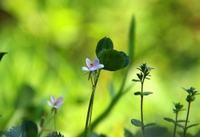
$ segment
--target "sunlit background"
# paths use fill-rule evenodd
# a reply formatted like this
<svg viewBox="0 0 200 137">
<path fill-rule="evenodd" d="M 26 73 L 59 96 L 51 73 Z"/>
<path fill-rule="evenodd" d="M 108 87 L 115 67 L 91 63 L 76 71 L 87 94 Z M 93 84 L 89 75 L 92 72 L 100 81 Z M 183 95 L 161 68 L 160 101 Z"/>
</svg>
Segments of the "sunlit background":
<svg viewBox="0 0 200 137">
<path fill-rule="evenodd" d="M 43 114 L 49 112 L 50 108 L 47 104 L 50 95 L 60 96 L 64 96 L 64 105 L 59 109 L 57 117 L 57 129 L 67 137 L 74 137 L 80 133 L 84 128 L 87 108 L 91 91 L 91 86 L 86 73 L 82 72 L 81 67 L 85 65 L 85 57 L 95 58 L 95 48 L 98 40 L 105 36 L 109 37 L 113 40 L 115 48 L 127 52 L 128 40 L 128 34 L 132 16 L 135 16 L 136 24 L 136 30 L 134 63 L 128 76 L 126 86 L 132 85 L 132 89 L 120 99 L 109 116 L 96 127 L 95 132 L 107 134 L 110 137 L 123 137 L 124 127 L 129 129 L 135 133 L 138 129 L 132 126 L 130 120 L 133 118 L 139 118 L 139 98 L 132 94 L 140 89 L 139 85 L 130 81 L 136 77 L 137 67 L 142 63 L 146 63 L 155 68 L 152 72 L 152 76 L 151 80 L 145 83 L 145 90 L 154 92 L 154 94 L 145 98 L 145 122 L 155 122 L 168 127 L 170 131 L 171 125 L 164 121 L 162 117 L 175 117 L 172 112 L 173 102 L 182 102 L 186 106 L 185 98 L 186 92 L 182 89 L 193 86 L 200 90 L 200 4 L 198 0 L 119 0 L 112 1 L 108 0 L 14 0 L 0 0 L 0 51 L 9 52 L 0 63 L 0 115 L 0 126 L 1 130 L 6 129 L 19 124 L 24 119 L 30 119 L 39 122 Z M 113 89 L 118 89 L 122 80 L 121 71 L 113 72 L 103 71 L 99 81 L 95 98 L 93 113 L 93 119 L 97 117 L 108 105 L 115 93 L 108 91 L 112 82 Z M 192 105 L 190 120 L 196 123 L 200 122 L 199 108 L 200 104 L 200 96 Z M 195 128 L 189 131 L 193 134 L 200 128 Z M 185 112 L 181 112 L 180 118 L 185 119 Z"/>
</svg>

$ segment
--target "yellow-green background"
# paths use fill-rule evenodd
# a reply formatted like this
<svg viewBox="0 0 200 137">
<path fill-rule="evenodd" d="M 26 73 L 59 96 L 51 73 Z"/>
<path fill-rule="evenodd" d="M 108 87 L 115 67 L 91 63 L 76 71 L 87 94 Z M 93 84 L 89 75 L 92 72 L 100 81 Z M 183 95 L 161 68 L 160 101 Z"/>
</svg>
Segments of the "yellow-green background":
<svg viewBox="0 0 200 137">
<path fill-rule="evenodd" d="M 6 129 L 20 123 L 23 117 L 27 117 L 38 122 L 42 115 L 43 109 L 47 112 L 51 110 L 46 103 L 50 95 L 60 96 L 64 96 L 64 104 L 59 110 L 58 115 L 57 128 L 67 137 L 72 137 L 78 134 L 84 127 L 86 114 L 90 93 L 90 83 L 87 79 L 87 74 L 81 71 L 81 67 L 85 65 L 85 57 L 95 58 L 95 49 L 97 41 L 106 35 L 113 40 L 116 49 L 127 51 L 128 39 L 128 33 L 132 15 L 135 15 L 136 23 L 135 57 L 133 67 L 128 76 L 128 81 L 127 85 L 132 85 L 133 89 L 123 97 L 106 120 L 101 123 L 95 131 L 98 133 L 104 133 L 111 137 L 119 137 L 123 136 L 123 130 L 125 127 L 134 132 L 138 130 L 130 124 L 131 118 L 139 118 L 139 98 L 133 96 L 133 92 L 139 90 L 139 84 L 132 83 L 131 79 L 135 78 L 136 68 L 138 65 L 145 62 L 155 68 L 152 73 L 152 79 L 145 84 L 145 89 L 155 93 L 145 99 L 145 122 L 156 122 L 168 127 L 172 126 L 163 120 L 164 116 L 173 117 L 172 110 L 173 102 L 181 101 L 186 106 L 185 100 L 186 92 L 183 91 L 183 87 L 187 88 L 193 86 L 200 90 L 200 4 L 198 0 L 0 0 L 0 51 L 6 51 L 8 53 L 0 64 L 0 115 L 0 125 L 1 129 Z M 109 83 L 113 82 L 117 90 L 121 79 L 120 71 L 116 72 L 111 72 L 103 71 L 97 89 L 94 106 L 93 118 L 97 117 L 104 109 L 108 104 L 112 98 L 108 90 Z M 191 112 L 190 121 L 196 122 L 200 122 L 199 108 L 200 104 L 200 98 L 197 96 L 197 101 L 193 103 Z M 20 98 L 20 90 L 23 84 L 31 86 L 35 91 L 32 101 L 27 98 Z M 28 102 L 30 101 L 34 109 L 26 109 L 22 107 L 16 107 L 16 103 L 18 99 Z M 180 116 L 183 120 L 186 112 L 182 112 Z M 195 133 L 198 128 L 196 128 L 190 132 Z"/>
</svg>

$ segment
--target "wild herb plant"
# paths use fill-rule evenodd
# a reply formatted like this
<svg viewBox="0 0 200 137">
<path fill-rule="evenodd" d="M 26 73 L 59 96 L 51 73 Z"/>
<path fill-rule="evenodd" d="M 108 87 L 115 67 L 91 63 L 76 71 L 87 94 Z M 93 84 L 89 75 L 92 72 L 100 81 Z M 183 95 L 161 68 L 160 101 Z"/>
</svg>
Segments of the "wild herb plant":
<svg viewBox="0 0 200 137">
<path fill-rule="evenodd" d="M 190 115 L 191 103 L 194 102 L 194 101 L 196 97 L 196 95 L 198 95 L 199 94 L 197 90 L 193 87 L 191 87 L 187 89 L 184 89 L 188 94 L 186 98 L 187 103 L 188 101 L 187 112 L 185 121 L 185 125 L 180 127 L 184 128 L 183 129 L 183 137 L 186 137 L 187 133 L 187 131 L 188 129 L 193 127 L 199 125 L 198 123 L 192 124 L 188 126 L 189 116 Z"/>
<path fill-rule="evenodd" d="M 174 103 L 174 106 L 173 111 L 175 114 L 175 119 L 174 120 L 170 118 L 166 117 L 163 119 L 166 120 L 168 122 L 173 123 L 174 124 L 173 137 L 177 136 L 176 135 L 177 125 L 181 122 L 185 122 L 185 120 L 178 120 L 179 112 L 184 110 L 183 107 L 183 105 L 182 104 L 178 102 L 179 103 Z"/>
<path fill-rule="evenodd" d="M 53 97 L 55 96 L 50 96 L 50 101 L 49 99 L 48 104 L 51 108 L 51 113 L 45 117 L 46 116 L 42 117 L 42 118 L 40 122 L 40 130 L 37 137 L 41 137 L 44 132 L 54 131 L 49 133 L 49 134 L 53 134 L 51 133 L 55 134 L 56 130 L 57 132 L 56 125 L 56 116 L 58 109 L 62 106 L 63 102 L 63 100 L 64 100 L 62 96 L 57 98 Z M 51 121 L 53 124 L 53 130 L 52 129 L 48 129 L 48 127 L 47 127 L 50 123 Z"/>
<path fill-rule="evenodd" d="M 146 136 L 145 135 L 145 129 L 143 129 L 147 126 L 153 125 L 151 124 L 153 123 L 147 124 L 145 126 L 144 121 L 144 115 L 143 108 L 144 96 L 148 96 L 148 95 L 152 94 L 152 92 L 146 91 L 144 89 L 144 84 L 145 80 L 150 80 L 150 75 L 151 77 L 150 73 L 153 68 L 148 66 L 147 64 L 143 64 L 138 67 L 140 68 L 137 68 L 140 72 L 136 74 L 138 78 L 139 79 L 134 79 L 131 81 L 138 82 L 141 84 L 141 88 L 140 91 L 135 92 L 134 95 L 139 96 L 140 96 L 140 120 L 134 119 L 131 120 L 131 123 L 137 127 L 140 127 L 141 129 L 142 137 Z"/>
<path fill-rule="evenodd" d="M 56 130 L 55 123 L 55 117 L 59 108 L 62 106 L 63 102 L 63 97 L 56 98 L 52 96 L 51 95 L 49 102 L 48 100 L 48 104 L 51 108 L 51 111 L 50 115 L 46 115 L 48 116 L 42 118 L 40 122 L 40 130 L 35 122 L 28 120 L 23 121 L 22 124 L 19 125 L 11 128 L 5 131 L 1 131 L 0 134 L 0 136 L 7 137 L 64 137 L 61 133 Z M 51 124 L 53 120 L 54 129 L 51 129 L 46 126 L 52 125 Z M 45 131 L 45 135 L 44 133 Z"/>
<path fill-rule="evenodd" d="M 106 37 L 104 37 L 97 43 L 96 50 L 96 54 L 97 58 L 92 62 L 89 58 L 86 58 L 86 66 L 82 67 L 83 72 L 84 71 L 89 72 L 88 79 L 89 80 L 91 81 L 92 88 L 92 92 L 90 98 L 85 125 L 84 137 L 90 137 L 91 133 L 92 133 L 91 128 L 91 123 L 93 106 L 96 88 L 100 75 L 100 73 L 102 69 L 110 71 L 116 71 L 125 67 L 129 64 L 129 59 L 127 55 L 124 52 L 113 49 L 113 43 L 111 39 Z"/>
</svg>

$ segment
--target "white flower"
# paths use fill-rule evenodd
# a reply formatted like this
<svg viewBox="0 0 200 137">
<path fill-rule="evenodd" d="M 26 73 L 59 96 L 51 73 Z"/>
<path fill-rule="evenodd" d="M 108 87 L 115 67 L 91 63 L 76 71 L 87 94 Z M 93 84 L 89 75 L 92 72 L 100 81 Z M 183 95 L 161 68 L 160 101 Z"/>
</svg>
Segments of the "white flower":
<svg viewBox="0 0 200 137">
<path fill-rule="evenodd" d="M 53 108 L 56 109 L 60 108 L 62 106 L 63 102 L 63 97 L 62 96 L 57 98 L 53 97 L 55 96 L 50 96 L 50 100 L 48 101 L 48 105 Z"/>
<path fill-rule="evenodd" d="M 103 68 L 104 66 L 102 63 L 101 65 L 98 58 L 93 61 L 93 62 L 88 58 L 86 58 L 86 66 L 82 67 L 82 70 L 85 71 L 90 71 L 90 72 Z"/>
</svg>

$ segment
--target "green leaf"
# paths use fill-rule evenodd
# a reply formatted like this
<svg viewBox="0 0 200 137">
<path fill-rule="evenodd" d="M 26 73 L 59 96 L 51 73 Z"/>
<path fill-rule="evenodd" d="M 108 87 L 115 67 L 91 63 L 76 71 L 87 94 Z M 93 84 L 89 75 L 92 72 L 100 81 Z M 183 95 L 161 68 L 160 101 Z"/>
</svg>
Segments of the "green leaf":
<svg viewBox="0 0 200 137">
<path fill-rule="evenodd" d="M 108 137 L 106 135 L 102 134 L 97 134 L 93 132 L 92 132 L 90 136 L 91 137 Z"/>
<path fill-rule="evenodd" d="M 99 53 L 99 57 L 100 63 L 104 65 L 104 68 L 103 69 L 110 71 L 115 71 L 121 69 L 125 67 L 129 64 L 129 57 L 123 52 L 115 50 L 109 49 L 108 50 L 104 50 L 104 51 Z"/>
<path fill-rule="evenodd" d="M 142 122 L 141 121 L 136 119 L 132 119 L 131 122 L 134 126 L 139 127 L 143 126 L 142 125 Z"/>
<path fill-rule="evenodd" d="M 149 123 L 143 126 L 146 127 L 155 126 L 157 124 L 155 123 Z"/>
<path fill-rule="evenodd" d="M 137 92 L 135 92 L 134 95 L 137 95 L 135 96 L 140 95 L 141 95 L 141 92 L 139 91 Z"/>
<path fill-rule="evenodd" d="M 50 133 L 46 136 L 49 137 L 64 137 L 64 135 L 63 135 L 59 132 L 57 132 L 55 131 Z"/>
<path fill-rule="evenodd" d="M 22 124 L 21 129 L 22 127 L 22 137 L 36 137 L 38 133 L 38 129 L 36 124 L 34 122 L 30 121 L 24 121 Z"/>
<path fill-rule="evenodd" d="M 153 92 L 143 92 L 143 96 L 147 96 L 151 94 L 153 94 Z"/>
<path fill-rule="evenodd" d="M 100 40 L 99 41 L 97 44 L 96 49 L 96 54 L 98 58 L 100 54 L 100 53 L 104 51 L 104 50 L 113 49 L 113 43 L 111 39 L 106 37 L 105 37 Z"/>
<path fill-rule="evenodd" d="M 7 54 L 6 52 L 0 52 L 0 62 L 2 60 L 3 56 Z"/>
<path fill-rule="evenodd" d="M 135 19 L 133 15 L 132 18 L 129 31 L 129 46 L 128 50 L 129 48 L 129 53 L 128 54 L 130 58 L 130 66 L 133 62 L 134 51 L 135 45 L 135 27 L 136 29 L 135 24 Z"/>
<path fill-rule="evenodd" d="M 194 123 L 196 124 L 192 124 L 188 126 L 187 125 L 187 129 L 191 128 L 195 126 L 198 126 L 200 124 L 198 123 Z"/>
<path fill-rule="evenodd" d="M 36 124 L 34 122 L 30 121 L 25 121 L 19 126 L 17 126 L 10 129 L 9 130 L 2 133 L 4 135 L 7 137 L 37 137 L 38 133 L 38 129 Z"/>
<path fill-rule="evenodd" d="M 164 120 L 168 122 L 175 123 L 175 121 L 173 119 L 165 117 Z"/>
<path fill-rule="evenodd" d="M 140 82 L 140 80 L 136 79 L 132 79 L 133 82 Z"/>
<path fill-rule="evenodd" d="M 132 132 L 125 128 L 124 131 L 124 137 L 134 137 L 134 134 Z"/>
<path fill-rule="evenodd" d="M 186 128 L 184 126 L 178 123 L 176 123 L 177 126 L 183 129 Z"/>
<path fill-rule="evenodd" d="M 186 120 L 177 120 L 178 123 L 182 123 L 187 121 Z M 189 121 L 188 120 L 188 122 L 189 122 Z"/>
<path fill-rule="evenodd" d="M 147 96 L 151 94 L 153 94 L 153 92 L 143 92 L 143 93 L 139 91 L 137 92 L 135 92 L 134 95 L 138 95 L 142 96 L 140 95 Z"/>
</svg>

